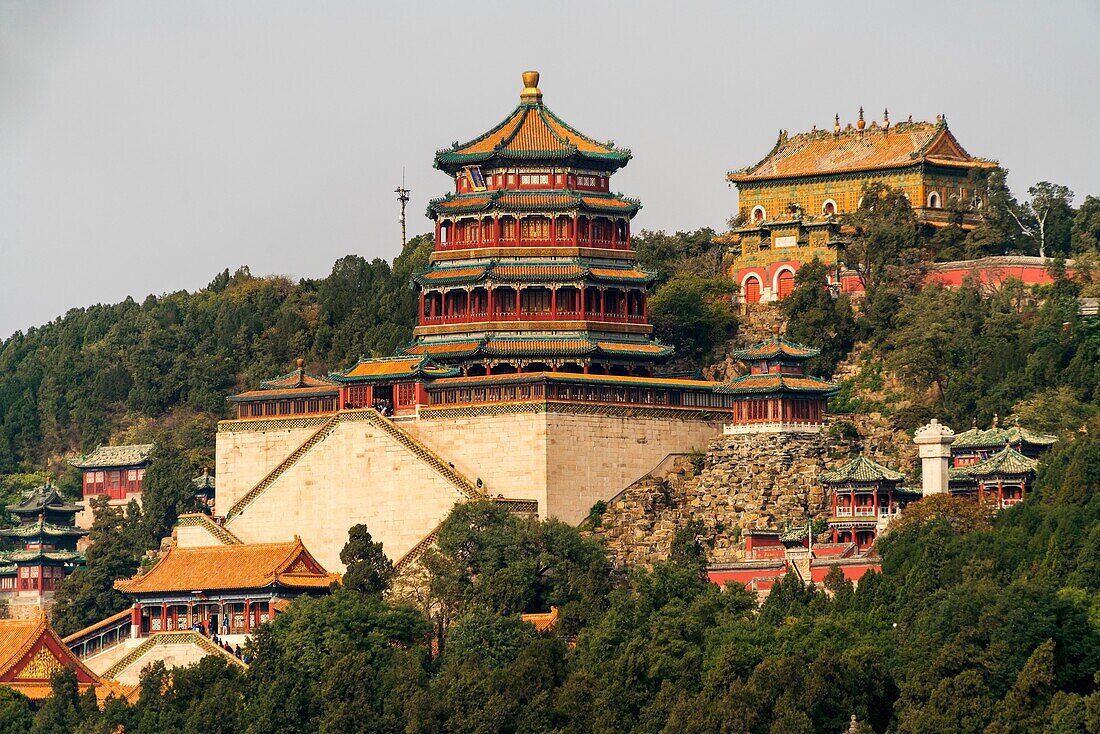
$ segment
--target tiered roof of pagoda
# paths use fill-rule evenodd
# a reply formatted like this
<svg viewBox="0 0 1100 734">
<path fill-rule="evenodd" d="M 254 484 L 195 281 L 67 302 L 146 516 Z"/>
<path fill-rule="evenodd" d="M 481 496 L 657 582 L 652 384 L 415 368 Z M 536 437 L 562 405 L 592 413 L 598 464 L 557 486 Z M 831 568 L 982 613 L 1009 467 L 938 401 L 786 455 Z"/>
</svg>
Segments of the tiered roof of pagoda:
<svg viewBox="0 0 1100 734">
<path fill-rule="evenodd" d="M 736 377 L 724 383 L 718 388 L 718 392 L 737 394 L 757 394 L 782 392 L 797 393 L 820 396 L 828 396 L 836 393 L 840 386 L 830 381 L 808 375 L 793 375 L 778 373 L 762 373 L 760 374 L 748 374 Z"/>
<path fill-rule="evenodd" d="M 0 529 L 0 537 L 6 537 L 16 539 L 25 542 L 35 542 L 47 539 L 79 538 L 88 534 L 87 530 L 73 526 L 61 525 L 48 522 L 41 515 L 36 521 L 19 525 L 12 528 Z"/>
<path fill-rule="evenodd" d="M 452 193 L 430 201 L 427 212 L 429 218 L 450 214 L 469 214 L 498 209 L 519 212 L 543 212 L 572 211 L 633 216 L 642 206 L 639 200 L 612 193 L 562 191 L 512 191 L 502 189 L 490 192 L 456 194 Z"/>
<path fill-rule="evenodd" d="M 821 397 L 826 397 L 837 392 L 840 388 L 836 383 L 802 373 L 802 363 L 820 353 L 818 349 L 793 342 L 779 336 L 776 336 L 730 353 L 733 357 L 754 366 L 751 373 L 735 377 L 722 384 L 717 391 L 724 393 L 751 395 L 782 393 Z M 778 368 L 768 371 L 755 371 L 762 363 L 791 366 L 790 370 L 785 372 Z"/>
<path fill-rule="evenodd" d="M 781 337 L 777 336 L 756 343 L 746 348 L 732 351 L 731 356 L 736 359 L 748 362 L 766 360 L 780 360 L 795 363 L 801 362 L 820 355 L 820 350 L 815 348 L 795 343 Z"/>
<path fill-rule="evenodd" d="M 467 165 L 531 163 L 544 162 L 559 165 L 573 164 L 613 171 L 626 164 L 632 155 L 629 150 L 616 148 L 613 142 L 600 142 L 581 133 L 554 114 L 542 102 L 542 93 L 537 87 L 540 75 L 536 72 L 525 72 L 522 77 L 525 85 L 520 103 L 503 121 L 487 132 L 466 143 L 454 143 L 450 148 L 438 151 L 435 157 L 435 168 L 453 173 Z"/>
<path fill-rule="evenodd" d="M 35 489 L 19 503 L 6 506 L 7 511 L 21 518 L 27 519 L 40 515 L 67 515 L 72 516 L 85 509 L 79 505 L 67 503 L 56 488 L 49 482 Z"/>
<path fill-rule="evenodd" d="M 874 120 L 867 127 L 861 117 L 859 124 L 840 129 L 838 119 L 833 131 L 815 129 L 809 132 L 789 136 L 786 130 L 782 131 L 773 149 L 757 164 L 728 174 L 727 179 L 738 184 L 779 179 L 907 167 L 923 163 L 960 168 L 997 168 L 996 162 L 974 157 L 965 151 L 947 127 L 946 119 L 942 116 L 935 122 L 902 122 L 890 126 L 888 119 L 881 125 Z"/>
<path fill-rule="evenodd" d="M 620 283 L 644 286 L 654 281 L 657 273 L 641 269 L 631 264 L 615 265 L 604 263 L 597 264 L 574 258 L 569 260 L 493 261 L 474 264 L 462 263 L 450 266 L 437 266 L 413 275 L 413 282 L 423 286 L 466 285 L 485 282 L 506 284 L 515 283 L 535 284 L 542 283 Z"/>
</svg>

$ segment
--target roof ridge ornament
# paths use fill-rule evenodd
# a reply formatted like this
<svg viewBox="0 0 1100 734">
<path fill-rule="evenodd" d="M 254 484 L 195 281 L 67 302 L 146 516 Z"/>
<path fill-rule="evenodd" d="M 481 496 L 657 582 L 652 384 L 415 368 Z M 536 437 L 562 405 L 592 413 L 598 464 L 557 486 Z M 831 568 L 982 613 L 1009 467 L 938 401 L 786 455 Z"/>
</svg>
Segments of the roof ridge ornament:
<svg viewBox="0 0 1100 734">
<path fill-rule="evenodd" d="M 540 78 L 540 72 L 533 70 L 529 70 L 522 73 L 522 79 L 524 86 L 520 96 L 521 103 L 541 103 L 542 99 L 542 93 L 538 86 Z"/>
</svg>

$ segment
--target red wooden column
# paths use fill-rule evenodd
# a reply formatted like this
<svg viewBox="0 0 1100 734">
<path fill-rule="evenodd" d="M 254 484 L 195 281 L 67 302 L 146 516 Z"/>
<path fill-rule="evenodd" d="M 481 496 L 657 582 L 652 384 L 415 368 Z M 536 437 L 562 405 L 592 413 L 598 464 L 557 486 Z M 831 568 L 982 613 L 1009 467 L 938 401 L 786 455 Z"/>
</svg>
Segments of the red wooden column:
<svg viewBox="0 0 1100 734">
<path fill-rule="evenodd" d="M 162 602 L 161 608 L 160 621 L 161 619 L 160 629 L 163 633 L 167 628 L 167 604 Z"/>
<path fill-rule="evenodd" d="M 487 287 L 488 298 L 487 299 L 488 319 L 492 321 L 493 315 L 493 294 L 494 290 L 491 285 Z"/>
<path fill-rule="evenodd" d="M 572 235 L 573 247 L 579 247 L 579 215 L 574 215 L 572 219 Z"/>
<path fill-rule="evenodd" d="M 551 224 L 550 231 L 550 237 L 551 245 L 555 246 L 557 242 L 556 225 L 557 216 L 552 216 L 550 219 Z"/>
<path fill-rule="evenodd" d="M 494 244 L 499 246 L 502 241 L 502 224 L 500 220 L 499 216 L 494 216 L 493 220 L 494 224 Z"/>
<path fill-rule="evenodd" d="M 250 600 L 246 598 L 245 602 L 244 613 L 244 630 L 246 634 L 250 634 L 252 627 L 252 622 Z"/>
<path fill-rule="evenodd" d="M 579 289 L 580 291 L 580 310 L 579 312 L 581 321 L 582 320 L 586 319 L 586 286 L 582 283 Z"/>
<path fill-rule="evenodd" d="M 551 299 L 551 317 L 556 320 L 557 316 L 557 301 L 556 297 L 558 288 L 554 286 L 551 290 L 552 294 Z"/>
<path fill-rule="evenodd" d="M 618 219 L 611 219 L 612 227 L 611 248 L 614 249 L 617 247 L 618 239 Z"/>
<path fill-rule="evenodd" d="M 856 515 L 855 511 L 856 503 L 856 497 L 854 488 L 850 490 L 850 499 L 851 515 L 854 519 Z M 854 530 L 853 532 L 853 539 L 854 537 Z"/>
<path fill-rule="evenodd" d="M 131 638 L 137 638 L 141 637 L 141 614 L 142 608 L 140 603 L 133 603 L 131 610 L 131 629 L 130 634 Z"/>
<path fill-rule="evenodd" d="M 605 312 L 606 302 L 606 297 L 605 299 L 606 290 L 601 288 L 599 291 L 600 301 L 600 305 L 599 314 L 602 321 L 605 317 L 606 311 Z"/>
<path fill-rule="evenodd" d="M 878 496 L 877 491 L 877 486 L 873 491 L 872 495 L 873 501 L 874 514 L 873 516 L 877 518 L 878 516 L 878 504 L 877 500 Z"/>
<path fill-rule="evenodd" d="M 515 314 L 517 321 L 520 317 L 521 309 L 521 289 L 517 284 L 516 288 L 515 305 Z"/>
<path fill-rule="evenodd" d="M 1000 478 L 998 478 L 997 499 L 998 503 L 997 507 L 999 509 L 1003 507 L 1003 480 Z"/>
<path fill-rule="evenodd" d="M 419 297 L 419 317 L 422 322 L 426 316 L 424 308 L 425 306 L 425 292 L 422 290 Z"/>
<path fill-rule="evenodd" d="M 519 247 L 521 240 L 520 232 L 521 228 L 521 219 L 518 215 L 513 219 L 515 219 L 515 223 L 514 244 Z"/>
</svg>

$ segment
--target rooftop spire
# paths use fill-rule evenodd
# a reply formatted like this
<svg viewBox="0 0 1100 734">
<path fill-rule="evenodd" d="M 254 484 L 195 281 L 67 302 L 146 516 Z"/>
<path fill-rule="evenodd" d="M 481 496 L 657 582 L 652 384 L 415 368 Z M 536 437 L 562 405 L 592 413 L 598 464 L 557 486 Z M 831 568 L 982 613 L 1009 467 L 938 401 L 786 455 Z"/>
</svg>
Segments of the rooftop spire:
<svg viewBox="0 0 1100 734">
<path fill-rule="evenodd" d="M 522 80 L 524 84 L 524 88 L 521 93 L 520 98 L 521 102 L 541 102 L 542 98 L 542 93 L 538 86 L 540 75 L 538 71 L 529 70 L 522 73 Z"/>
<path fill-rule="evenodd" d="M 864 117 L 864 111 L 862 106 L 860 106 L 859 111 L 859 115 L 858 119 L 857 126 L 859 130 L 864 130 L 866 123 Z"/>
</svg>

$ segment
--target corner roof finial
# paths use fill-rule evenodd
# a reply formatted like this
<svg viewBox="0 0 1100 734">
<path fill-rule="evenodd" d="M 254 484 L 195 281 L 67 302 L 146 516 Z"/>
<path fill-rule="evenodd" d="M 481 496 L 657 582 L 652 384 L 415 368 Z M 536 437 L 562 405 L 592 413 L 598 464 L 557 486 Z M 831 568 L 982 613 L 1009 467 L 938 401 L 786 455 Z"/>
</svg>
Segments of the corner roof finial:
<svg viewBox="0 0 1100 734">
<path fill-rule="evenodd" d="M 296 365 L 298 370 L 302 370 L 304 366 L 304 359 L 299 357 L 296 361 Z"/>
<path fill-rule="evenodd" d="M 524 88 L 521 93 L 520 98 L 521 102 L 541 102 L 542 98 L 542 92 L 538 87 L 540 76 L 539 71 L 529 70 L 522 73 L 522 80 L 524 84 Z"/>
</svg>

